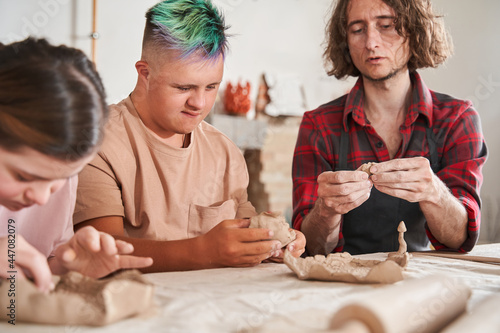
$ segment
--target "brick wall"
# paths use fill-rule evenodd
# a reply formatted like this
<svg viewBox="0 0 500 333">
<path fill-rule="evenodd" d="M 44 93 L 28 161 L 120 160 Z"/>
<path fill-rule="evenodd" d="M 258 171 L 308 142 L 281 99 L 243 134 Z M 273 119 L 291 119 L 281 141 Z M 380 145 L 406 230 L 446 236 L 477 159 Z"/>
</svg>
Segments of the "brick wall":
<svg viewBox="0 0 500 333">
<path fill-rule="evenodd" d="M 293 155 L 301 117 L 281 117 L 275 118 L 267 117 L 268 124 L 264 144 L 261 150 L 246 151 L 245 156 L 248 166 L 250 175 L 249 198 L 256 208 L 258 212 L 265 211 L 277 211 L 282 213 L 290 223 L 292 212 L 292 186 L 291 171 Z"/>
</svg>

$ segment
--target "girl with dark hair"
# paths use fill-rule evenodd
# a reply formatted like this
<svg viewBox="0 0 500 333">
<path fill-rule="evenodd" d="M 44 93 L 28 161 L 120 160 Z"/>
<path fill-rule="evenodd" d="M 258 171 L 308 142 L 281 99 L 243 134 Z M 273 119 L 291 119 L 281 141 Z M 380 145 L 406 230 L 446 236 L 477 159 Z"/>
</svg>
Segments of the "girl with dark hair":
<svg viewBox="0 0 500 333">
<path fill-rule="evenodd" d="M 7 271 L 16 271 L 19 277 L 30 276 L 41 290 L 48 291 L 51 287 L 51 273 L 60 274 L 73 270 L 92 277 L 101 277 L 121 268 L 137 268 L 151 265 L 152 259 L 129 256 L 133 249 L 132 245 L 114 238 L 91 227 L 82 229 L 73 235 L 72 216 L 76 198 L 77 174 L 95 155 L 102 138 L 103 129 L 108 113 L 103 85 L 93 65 L 80 50 L 63 46 L 52 46 L 45 39 L 38 40 L 29 38 L 23 41 L 7 45 L 0 44 L 0 248 L 4 255 L 0 257 L 0 277 L 8 277 Z"/>
</svg>

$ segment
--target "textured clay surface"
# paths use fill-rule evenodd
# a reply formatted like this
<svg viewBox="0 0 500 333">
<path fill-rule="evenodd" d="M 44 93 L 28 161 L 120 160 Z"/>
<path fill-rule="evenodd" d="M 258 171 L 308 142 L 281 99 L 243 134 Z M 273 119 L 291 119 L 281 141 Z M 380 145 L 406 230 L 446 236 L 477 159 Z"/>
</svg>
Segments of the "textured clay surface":
<svg viewBox="0 0 500 333">
<path fill-rule="evenodd" d="M 300 279 L 310 279 L 326 281 L 337 281 L 355 283 L 393 283 L 404 279 L 403 272 L 409 260 L 409 255 L 406 251 L 406 243 L 404 240 L 403 234 L 406 229 L 402 221 L 398 228 L 399 234 L 400 248 L 398 252 L 388 253 L 388 257 L 385 261 L 375 260 L 366 260 L 352 257 L 349 253 L 345 252 L 341 253 L 332 253 L 327 256 L 317 255 L 313 257 L 299 258 L 293 257 L 289 251 L 285 251 L 284 258 L 284 262 L 291 270 L 295 272 Z"/>
<path fill-rule="evenodd" d="M 274 234 L 273 239 L 279 240 L 284 247 L 291 242 L 296 239 L 296 233 L 291 229 L 285 219 L 281 214 L 274 212 L 264 212 L 260 214 L 251 218 L 250 219 L 250 228 L 265 228 L 273 230 Z"/>
</svg>

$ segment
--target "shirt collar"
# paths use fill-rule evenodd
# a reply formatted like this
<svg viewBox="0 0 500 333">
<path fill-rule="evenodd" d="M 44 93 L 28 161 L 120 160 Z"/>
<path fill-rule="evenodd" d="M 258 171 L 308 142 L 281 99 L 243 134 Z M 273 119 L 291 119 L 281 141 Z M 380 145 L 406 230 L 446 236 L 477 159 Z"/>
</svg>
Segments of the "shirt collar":
<svg viewBox="0 0 500 333">
<path fill-rule="evenodd" d="M 432 97 L 431 93 L 420 76 L 417 72 L 413 72 L 410 76 L 412 83 L 412 102 L 409 108 L 409 112 L 404 125 L 409 126 L 415 121 L 420 114 L 427 118 L 428 126 L 432 128 L 433 122 L 433 104 Z"/>
<path fill-rule="evenodd" d="M 417 72 L 410 73 L 410 77 L 412 84 L 412 99 L 407 116 L 405 121 L 404 126 L 410 126 L 417 119 L 420 114 L 427 118 L 428 125 L 432 128 L 432 114 L 433 106 L 431 93 Z M 356 83 L 347 96 L 344 112 L 343 121 L 344 128 L 347 132 L 349 128 L 348 118 L 350 114 L 354 121 L 363 127 L 369 124 L 368 120 L 363 109 L 364 95 L 363 82 L 363 78 L 359 77 Z"/>
</svg>

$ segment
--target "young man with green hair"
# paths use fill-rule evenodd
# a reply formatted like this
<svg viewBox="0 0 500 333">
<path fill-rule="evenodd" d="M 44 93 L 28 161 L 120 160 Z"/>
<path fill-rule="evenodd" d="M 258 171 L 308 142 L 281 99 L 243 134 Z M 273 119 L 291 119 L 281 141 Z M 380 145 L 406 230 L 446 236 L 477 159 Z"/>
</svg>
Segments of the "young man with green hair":
<svg viewBox="0 0 500 333">
<path fill-rule="evenodd" d="M 203 121 L 213 106 L 223 75 L 224 58 L 227 48 L 226 27 L 222 16 L 209 0 L 169 0 L 158 3 L 147 12 L 141 60 L 136 63 L 138 78 L 136 86 L 131 95 L 119 103 L 111 106 L 109 123 L 102 148 L 97 157 L 81 172 L 74 220 L 77 229 L 88 224 L 132 243 L 138 256 L 146 255 L 154 258 L 154 264 L 148 271 L 188 270 L 232 266 L 242 267 L 255 265 L 269 258 L 282 258 L 281 243 L 270 239 L 272 235 L 269 229 L 248 229 L 248 218 L 257 213 L 247 197 L 248 173 L 244 159 L 238 148 L 223 134 Z M 304 250 L 306 238 L 299 232 L 297 240 L 287 247 L 298 257 Z"/>
</svg>

